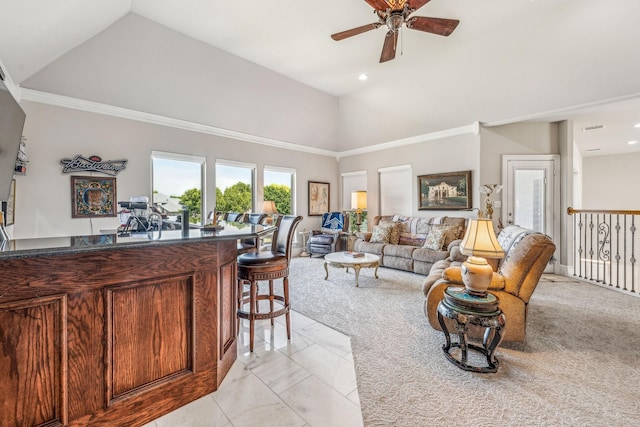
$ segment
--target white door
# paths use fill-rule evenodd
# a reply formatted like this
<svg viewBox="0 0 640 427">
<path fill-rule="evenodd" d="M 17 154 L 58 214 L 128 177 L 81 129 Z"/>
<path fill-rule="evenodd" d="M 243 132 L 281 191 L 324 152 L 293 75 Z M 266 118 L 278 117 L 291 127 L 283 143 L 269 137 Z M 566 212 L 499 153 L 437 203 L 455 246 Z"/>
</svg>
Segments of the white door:
<svg viewBox="0 0 640 427">
<path fill-rule="evenodd" d="M 502 219 L 504 224 L 509 225 L 513 224 L 538 231 L 550 236 L 554 242 L 558 242 L 560 225 L 559 182 L 560 177 L 559 170 L 560 159 L 558 155 L 504 155 L 503 160 L 503 200 Z M 553 271 L 552 267 L 547 269 L 547 272 Z"/>
</svg>

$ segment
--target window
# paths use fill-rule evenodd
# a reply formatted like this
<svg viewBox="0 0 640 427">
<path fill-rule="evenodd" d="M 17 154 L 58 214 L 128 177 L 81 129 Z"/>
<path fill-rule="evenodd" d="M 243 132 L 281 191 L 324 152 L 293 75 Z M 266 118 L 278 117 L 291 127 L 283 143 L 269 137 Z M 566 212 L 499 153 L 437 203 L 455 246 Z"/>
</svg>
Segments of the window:
<svg viewBox="0 0 640 427">
<path fill-rule="evenodd" d="M 188 207 L 190 211 L 190 222 L 196 224 L 202 224 L 202 213 L 204 208 L 203 193 L 204 172 L 205 158 L 203 157 L 152 151 L 152 203 L 162 211 L 169 219 L 175 221 L 182 210 L 182 206 Z"/>
<path fill-rule="evenodd" d="M 367 191 L 367 171 L 359 171 L 355 172 L 342 173 L 342 210 L 352 212 L 349 217 L 349 230 L 354 232 L 358 228 L 365 231 L 368 229 L 367 218 L 367 209 L 363 210 L 360 215 L 361 225 L 357 228 L 356 223 L 357 216 L 354 213 L 355 209 L 352 205 L 352 193 L 356 191 Z M 371 203 L 369 198 L 367 198 L 367 203 Z"/>
<path fill-rule="evenodd" d="M 294 210 L 295 204 L 294 200 L 295 188 L 295 169 L 281 168 L 270 166 L 264 166 L 264 177 L 263 198 L 265 201 L 269 200 L 275 202 L 276 208 L 279 214 L 284 215 L 294 214 Z M 261 209 L 260 205 L 257 209 Z"/>
<path fill-rule="evenodd" d="M 224 212 L 251 212 L 256 210 L 254 193 L 255 171 L 256 167 L 254 164 L 250 164 L 225 160 L 218 160 L 216 163 L 216 206 L 214 210 Z"/>
</svg>

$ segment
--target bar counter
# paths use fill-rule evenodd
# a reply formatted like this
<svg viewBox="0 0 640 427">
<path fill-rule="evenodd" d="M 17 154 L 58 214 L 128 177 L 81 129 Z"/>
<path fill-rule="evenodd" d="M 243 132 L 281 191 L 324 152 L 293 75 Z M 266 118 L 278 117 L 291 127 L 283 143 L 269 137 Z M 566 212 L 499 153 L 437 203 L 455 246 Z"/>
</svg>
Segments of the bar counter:
<svg viewBox="0 0 640 427">
<path fill-rule="evenodd" d="M 125 237 L 112 234 L 8 241 L 0 253 L 0 413 L 0 426 L 81 425 L 139 426 L 216 390 L 237 357 L 236 334 L 236 277 L 237 239 L 264 236 L 276 228 L 239 224 L 226 224 L 223 231 L 190 230 L 186 236 L 180 230 L 133 234 Z"/>
</svg>

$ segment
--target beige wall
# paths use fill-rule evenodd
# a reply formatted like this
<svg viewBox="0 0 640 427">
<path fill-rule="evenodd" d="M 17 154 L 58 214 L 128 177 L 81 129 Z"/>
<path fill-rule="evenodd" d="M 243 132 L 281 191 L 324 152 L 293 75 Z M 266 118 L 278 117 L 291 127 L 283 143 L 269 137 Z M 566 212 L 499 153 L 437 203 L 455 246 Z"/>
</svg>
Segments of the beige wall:
<svg viewBox="0 0 640 427">
<path fill-rule="evenodd" d="M 176 32 L 135 14 L 128 14 L 101 33 L 68 52 L 25 81 L 20 83 L 21 87 L 130 109 L 296 144 L 331 150 L 338 149 L 338 98 L 288 78 L 224 51 Z"/>
<path fill-rule="evenodd" d="M 605 209 L 628 210 L 640 210 L 640 190 L 637 184 L 640 180 L 640 153 L 628 153 L 617 155 L 590 157 L 585 157 L 582 162 L 583 188 L 583 209 Z"/>
<path fill-rule="evenodd" d="M 515 155 L 536 154 L 560 154 L 558 128 L 558 123 L 537 123 L 520 123 L 491 127 L 482 127 L 481 131 L 480 170 L 480 181 L 477 185 L 499 183 L 503 183 L 502 170 L 502 155 L 511 154 Z M 494 208 L 494 218 L 499 218 L 502 214 L 502 208 Z"/>
<path fill-rule="evenodd" d="M 367 170 L 367 186 L 368 198 L 367 203 L 369 216 L 379 215 L 379 193 L 378 169 L 395 166 L 412 165 L 412 194 L 416 196 L 412 201 L 412 212 L 399 212 L 397 214 L 423 216 L 434 216 L 434 212 L 438 215 L 463 216 L 472 216 L 471 212 L 452 211 L 418 211 L 418 201 L 417 176 L 425 174 L 472 170 L 472 200 L 473 206 L 478 206 L 478 196 L 477 185 L 479 166 L 480 141 L 478 136 L 470 134 L 430 141 L 374 152 L 349 156 L 340 159 L 339 168 L 339 173 Z M 350 209 L 343 206 L 342 209 Z"/>
<path fill-rule="evenodd" d="M 260 145 L 162 126 L 25 101 L 23 107 L 27 115 L 24 132 L 27 142 L 29 161 L 27 175 L 16 177 L 16 223 L 9 230 L 14 238 L 47 237 L 98 233 L 100 229 L 114 229 L 119 223 L 117 218 L 71 219 L 71 205 L 70 174 L 62 173 L 61 159 L 78 155 L 98 155 L 105 160 L 128 159 L 127 168 L 117 175 L 117 200 L 124 200 L 141 195 L 151 196 L 150 151 L 155 150 L 206 157 L 207 190 L 207 210 L 214 206 L 215 185 L 214 181 L 215 173 L 214 165 L 217 158 L 239 160 L 257 164 L 257 188 L 262 189 L 262 170 L 264 165 L 294 168 L 297 172 L 296 213 L 306 217 L 299 229 L 318 227 L 319 217 L 307 217 L 307 180 L 317 180 L 331 183 L 332 188 L 338 188 L 338 164 L 334 157 L 322 156 Z M 331 192 L 331 204 L 336 207 L 339 201 L 337 192 Z M 83 172 L 72 175 L 91 175 Z M 261 201 L 261 191 L 256 198 Z"/>
</svg>

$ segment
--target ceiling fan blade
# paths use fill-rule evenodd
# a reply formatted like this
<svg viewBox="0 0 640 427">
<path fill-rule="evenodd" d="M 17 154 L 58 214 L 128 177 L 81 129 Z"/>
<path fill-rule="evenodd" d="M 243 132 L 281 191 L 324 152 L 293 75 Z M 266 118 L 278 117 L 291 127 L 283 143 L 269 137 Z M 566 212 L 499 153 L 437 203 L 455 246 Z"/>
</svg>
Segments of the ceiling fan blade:
<svg viewBox="0 0 640 427">
<path fill-rule="evenodd" d="M 407 2 L 409 5 L 409 9 L 414 10 L 414 11 L 419 9 L 431 0 L 407 0 Z"/>
<path fill-rule="evenodd" d="M 422 17 L 412 17 L 406 21 L 407 28 L 431 33 L 443 36 L 449 36 L 456 28 L 459 23 L 459 20 L 446 19 L 442 18 Z"/>
<path fill-rule="evenodd" d="M 365 0 L 370 6 L 377 10 L 381 10 L 384 11 L 389 7 L 387 3 L 383 0 Z"/>
<path fill-rule="evenodd" d="M 379 28 L 382 24 L 378 22 L 376 23 L 368 24 L 363 26 L 344 31 L 337 33 L 331 35 L 331 38 L 337 41 L 363 33 L 372 30 Z"/>
<path fill-rule="evenodd" d="M 386 34 L 380 59 L 380 63 L 386 62 L 395 58 L 398 36 L 397 32 L 389 30 Z"/>
</svg>

